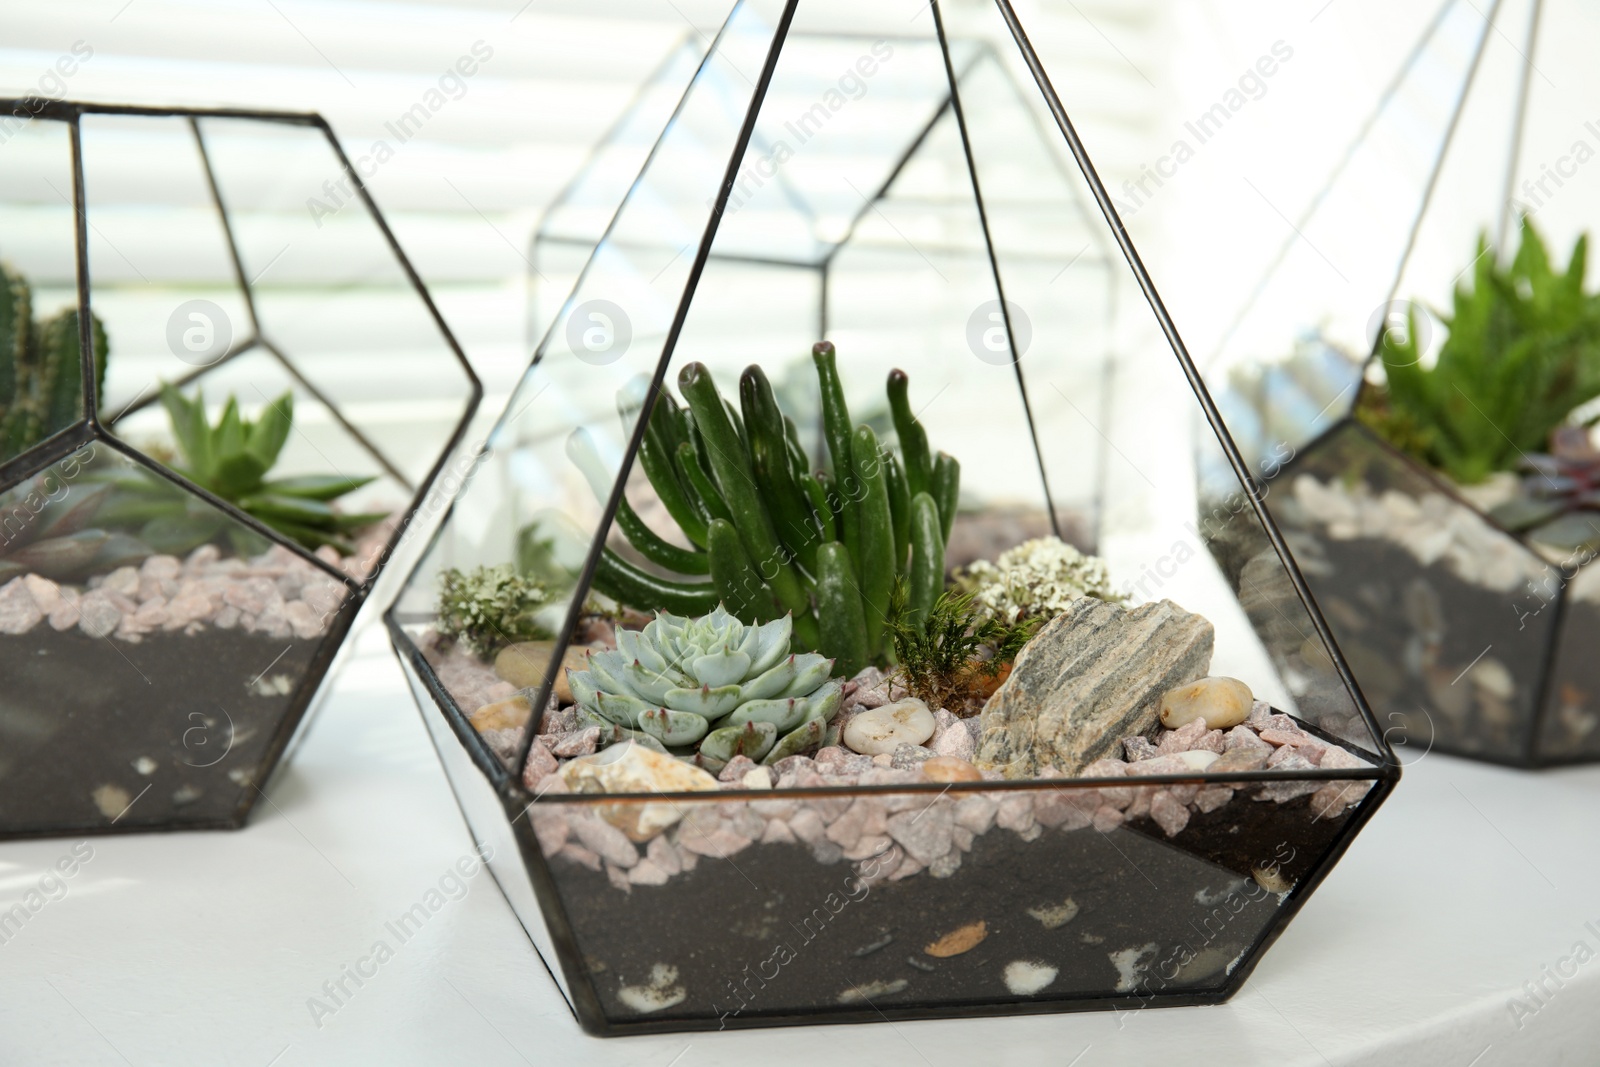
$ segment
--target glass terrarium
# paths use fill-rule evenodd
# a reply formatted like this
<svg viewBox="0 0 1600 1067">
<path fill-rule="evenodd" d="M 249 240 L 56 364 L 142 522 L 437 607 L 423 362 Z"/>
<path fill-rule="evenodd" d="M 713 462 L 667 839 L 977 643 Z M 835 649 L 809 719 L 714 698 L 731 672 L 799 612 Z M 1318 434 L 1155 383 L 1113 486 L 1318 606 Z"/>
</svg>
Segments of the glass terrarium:
<svg viewBox="0 0 1600 1067">
<path fill-rule="evenodd" d="M 0 836 L 241 826 L 295 735 L 345 635 L 391 554 L 412 535 L 420 503 L 479 400 L 478 382 L 325 123 L 316 115 L 127 108 L 32 99 L 0 102 L 10 116 L 0 149 L 0 526 Z"/>
<path fill-rule="evenodd" d="M 953 255 L 970 272 L 978 222 L 966 176 L 937 166 L 960 152 L 958 129 L 947 111 L 948 89 L 905 84 L 878 91 L 878 53 L 928 55 L 930 39 L 891 34 L 868 41 L 795 29 L 784 44 L 797 74 L 769 90 L 769 120 L 756 124 L 736 177 L 725 221 L 701 271 L 711 284 L 788 291 L 781 316 L 743 317 L 736 299 L 695 321 L 696 359 L 732 376 L 752 360 L 767 368 L 776 394 L 810 450 L 823 448 L 822 416 L 808 349 L 820 337 L 856 338 L 886 328 L 880 294 L 928 265 L 921 252 Z M 1063 457 L 1036 503 L 1016 491 L 995 494 L 1015 505 L 960 512 L 946 564 L 957 566 L 992 556 L 1023 539 L 1055 533 L 1084 546 L 1093 541 L 1100 510 L 1105 453 L 1092 429 L 1105 410 L 1118 255 L 1065 148 L 1028 107 L 1023 88 L 990 39 L 954 40 L 951 75 L 971 100 L 967 128 L 976 148 L 994 147 L 984 188 L 988 242 L 1004 268 L 1009 323 L 997 305 L 965 308 L 970 349 L 998 367 L 1012 365 L 1007 329 L 1021 350 L 1071 337 L 1084 354 L 1029 403 L 1039 419 L 1077 410 L 1051 445 Z M 664 265 L 691 252 L 681 200 L 634 208 L 638 220 L 607 238 L 614 214 L 695 75 L 731 109 L 714 120 L 729 127 L 739 119 L 739 96 L 716 82 L 739 74 L 704 63 L 707 42 L 692 34 L 666 57 L 539 222 L 529 249 L 530 334 L 536 347 L 559 319 L 567 348 L 589 362 L 612 360 L 631 345 L 656 343 L 613 298 L 616 282 L 595 283 L 570 309 L 567 300 L 599 242 Z M 877 376 L 844 382 L 852 412 L 882 435 L 893 425 Z M 692 178 L 716 149 L 688 147 L 652 165 L 655 182 Z M 939 205 L 917 221 L 942 227 L 933 241 L 914 246 L 895 231 L 897 215 L 912 201 Z M 1017 405 L 1004 374 L 949 381 L 953 388 L 1008 389 L 1001 402 Z M 893 342 L 877 342 L 879 371 L 894 359 Z M 663 211 L 662 226 L 653 227 L 644 212 Z M 944 239 L 963 241 L 958 251 L 940 247 Z M 921 311 L 907 306 L 893 314 L 915 318 Z M 964 278 L 954 285 L 977 292 Z"/>
<path fill-rule="evenodd" d="M 1600 580 L 1587 566 L 1600 548 L 1600 457 L 1588 429 L 1600 383 L 1600 304 L 1584 291 L 1585 260 L 1574 246 L 1592 218 L 1596 179 L 1578 165 L 1592 154 L 1582 116 L 1535 72 L 1541 57 L 1566 48 L 1559 21 L 1542 20 L 1539 0 L 1506 1 L 1481 14 L 1471 3 L 1444 3 L 1410 52 L 1228 334 L 1206 373 L 1248 462 L 1273 483 L 1267 500 L 1367 697 L 1397 744 L 1526 767 L 1600 758 L 1600 675 L 1581 650 L 1600 638 Z M 1202 521 L 1226 543 L 1230 471 L 1214 457 L 1202 464 Z"/>
<path fill-rule="evenodd" d="M 1109 302 L 1129 280 L 1145 288 L 1182 372 L 1193 369 L 1068 119 L 1006 2 L 947 28 L 941 5 L 883 35 L 845 31 L 809 4 L 738 2 L 679 92 L 492 434 L 475 470 L 388 616 L 391 635 L 468 823 L 508 899 L 584 1028 L 598 1034 L 1214 1002 L 1228 998 L 1397 781 L 1398 769 L 1265 514 L 1256 510 L 1248 587 L 1226 585 L 1182 515 L 1160 530 L 1179 558 L 1154 588 L 1088 554 L 1105 456 L 1142 431 L 1104 420 L 1101 383 L 1112 348 Z M 547 224 L 538 271 L 554 275 L 560 206 Z M 581 181 L 563 203 L 593 203 Z"/>
</svg>

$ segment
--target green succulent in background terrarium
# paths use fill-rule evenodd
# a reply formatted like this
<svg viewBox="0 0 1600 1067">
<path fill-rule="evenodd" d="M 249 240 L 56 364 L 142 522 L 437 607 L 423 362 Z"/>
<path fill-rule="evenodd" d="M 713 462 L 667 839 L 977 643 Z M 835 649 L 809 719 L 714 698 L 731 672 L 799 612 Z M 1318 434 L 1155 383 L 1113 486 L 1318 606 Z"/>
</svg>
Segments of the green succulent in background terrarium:
<svg viewBox="0 0 1600 1067">
<path fill-rule="evenodd" d="M 908 617 L 925 618 L 945 586 L 944 554 L 958 502 L 960 467 L 951 455 L 930 452 L 926 432 L 910 406 L 906 374 L 890 373 L 886 391 L 900 451 L 884 446 L 870 425 L 853 423 L 837 372 L 833 345 L 824 341 L 813 348 L 830 469 L 814 466 L 760 366 L 751 365 L 740 377 L 737 409 L 720 395 L 705 365 L 691 362 L 678 376 L 683 408 L 663 389 L 648 416 L 637 459 L 689 547 L 671 543 L 650 528 L 624 498 L 616 511 L 616 525 L 643 559 L 675 576 L 663 578 L 604 548 L 594 576 L 594 589 L 631 608 L 703 615 L 720 604 L 740 620 L 764 624 L 789 613 L 797 645 L 831 657 L 846 676 L 869 664 L 887 664 L 891 650 L 886 627 L 891 586 L 898 576 L 908 582 Z M 587 434 L 580 429 L 568 439 L 568 452 L 604 501 L 611 479 Z M 625 416 L 639 404 L 624 394 Z"/>
<path fill-rule="evenodd" d="M 832 677 L 834 662 L 816 653 L 790 653 L 791 618 L 787 616 L 759 625 L 746 625 L 719 606 L 705 616 L 690 619 L 662 612 L 640 631 L 617 629 L 617 649 L 591 652 L 586 669 L 567 675 L 578 709 L 579 725 L 601 727 L 611 740 L 632 739 L 667 752 L 697 753 L 699 762 L 718 770 L 737 755 L 769 763 L 818 747 L 841 704 L 842 684 Z"/>
<path fill-rule="evenodd" d="M 242 416 L 236 398 L 229 396 L 215 425 L 208 421 L 203 393 L 190 400 L 166 383 L 160 393 L 178 449 L 177 472 L 310 550 L 328 545 L 346 556 L 356 552 L 350 536 L 387 516 L 381 513 L 346 513 L 333 507 L 338 499 L 372 482 L 373 478 L 338 474 L 267 478 L 291 433 L 293 424 L 293 394 L 288 392 L 267 404 L 255 420 Z M 181 554 L 226 532 L 237 551 L 247 552 L 250 535 L 199 499 L 152 478 L 131 472 L 115 481 L 119 491 L 107 510 L 116 521 L 141 523 L 139 536 L 158 552 Z"/>
<path fill-rule="evenodd" d="M 109 486 L 85 486 L 74 488 L 56 500 L 59 484 L 49 484 L 53 475 L 39 475 L 15 487 L 0 505 L 0 519 L 5 531 L 0 536 L 0 584 L 27 573 L 57 581 L 72 581 L 139 561 L 152 553 L 148 546 L 122 532 L 104 528 L 100 512 L 111 491 Z"/>
<path fill-rule="evenodd" d="M 26 279 L 14 269 L 0 263 L 0 460 L 12 458 L 81 418 L 83 389 L 79 319 L 77 310 L 69 308 L 42 322 L 33 320 L 31 289 Z M 103 386 L 108 355 L 107 337 L 99 319 L 91 314 L 90 328 L 98 386 Z"/>
<path fill-rule="evenodd" d="M 1543 240 L 1525 217 L 1518 252 L 1508 266 L 1502 266 L 1483 237 L 1479 240 L 1471 283 L 1455 286 L 1452 316 L 1439 316 L 1448 331 L 1433 366 L 1423 366 L 1422 340 L 1413 310 L 1408 330 L 1385 332 L 1379 347 L 1387 381 L 1365 389 L 1358 417 L 1397 447 L 1462 484 L 1479 483 L 1496 472 L 1517 470 L 1525 457 L 1546 452 L 1554 432 L 1568 425 L 1574 410 L 1600 395 L 1600 296 L 1584 291 L 1588 238 L 1579 237 L 1564 272 L 1552 267 Z"/>
</svg>

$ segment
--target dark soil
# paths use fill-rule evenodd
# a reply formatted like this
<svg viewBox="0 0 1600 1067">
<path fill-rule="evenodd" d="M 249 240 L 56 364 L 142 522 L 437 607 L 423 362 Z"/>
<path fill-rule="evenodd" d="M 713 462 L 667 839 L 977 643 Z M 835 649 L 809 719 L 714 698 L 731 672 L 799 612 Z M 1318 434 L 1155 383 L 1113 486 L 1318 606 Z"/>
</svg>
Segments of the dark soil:
<svg viewBox="0 0 1600 1067">
<path fill-rule="evenodd" d="M 1600 758 L 1600 654 L 1600 605 L 1568 599 L 1563 607 L 1557 655 L 1545 697 L 1545 708 L 1540 727 L 1539 758 L 1553 761 Z"/>
<path fill-rule="evenodd" d="M 286 715 L 320 642 L 273 638 L 237 631 L 207 629 L 194 635 L 155 633 L 137 644 L 38 627 L 26 635 L 0 637 L 0 836 L 153 827 L 178 828 L 219 825 L 240 816 L 257 794 L 254 786 L 267 770 L 260 766 Z M 132 803 L 124 812 L 104 812 L 94 793 L 105 786 L 100 799 L 113 808 L 121 790 Z"/>
<path fill-rule="evenodd" d="M 1305 577 L 1381 726 L 1397 727 L 1390 740 L 1419 752 L 1428 748 L 1511 761 L 1527 759 L 1535 708 L 1556 619 L 1556 608 L 1525 592 L 1499 593 L 1461 580 L 1442 564 L 1424 566 L 1404 548 L 1377 537 L 1340 540 L 1320 537 L 1332 574 L 1308 568 Z M 1504 707 L 1486 706 L 1470 679 L 1456 678 L 1485 653 L 1492 656 L 1511 670 L 1516 687 Z M 1423 584 L 1437 595 L 1443 637 L 1420 632 L 1409 618 L 1405 603 Z M 1426 648 L 1433 663 L 1431 684 L 1407 663 L 1408 645 L 1417 653 Z M 1600 693 L 1600 675 L 1589 692 Z"/>
<path fill-rule="evenodd" d="M 861 887 L 848 863 L 820 865 L 803 845 L 756 845 L 727 860 L 706 860 L 660 887 L 636 886 L 625 895 L 603 875 L 557 858 L 553 873 L 601 1001 L 612 1022 L 681 1020 L 687 1029 L 750 1022 L 765 1015 L 885 1006 L 1004 1005 L 1008 1003 L 1216 990 L 1277 914 L 1280 899 L 1249 878 L 1249 870 L 1274 864 L 1293 883 L 1318 866 L 1347 818 L 1313 820 L 1305 798 L 1282 805 L 1240 797 L 1213 814 L 1197 815 L 1175 844 L 1146 819 L 1111 832 L 1047 830 L 1032 843 L 998 827 L 977 838 L 957 873 L 941 880 L 923 872 L 903 881 Z M 622 986 L 647 985 L 658 963 L 674 967 L 688 998 L 674 1007 L 643 1017 L 617 998 Z M 1003 975 L 1013 961 L 1032 961 L 1059 969 L 1053 982 L 1030 998 L 1010 993 Z M 936 959 L 922 950 L 937 938 L 982 919 L 988 935 L 965 954 Z M 1053 930 L 1028 912 L 1071 898 L 1079 912 Z M 1125 949 L 1140 969 L 1130 985 L 1111 957 Z M 852 988 L 867 996 L 850 1002 Z"/>
</svg>

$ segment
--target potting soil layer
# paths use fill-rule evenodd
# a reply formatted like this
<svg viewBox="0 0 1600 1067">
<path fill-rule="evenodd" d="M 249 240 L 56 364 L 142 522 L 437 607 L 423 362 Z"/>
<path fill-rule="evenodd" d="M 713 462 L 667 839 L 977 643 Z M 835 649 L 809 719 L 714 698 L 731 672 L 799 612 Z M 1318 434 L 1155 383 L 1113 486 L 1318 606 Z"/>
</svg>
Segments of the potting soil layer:
<svg viewBox="0 0 1600 1067">
<path fill-rule="evenodd" d="M 1400 727 L 1390 739 L 1416 752 L 1431 749 L 1510 762 L 1526 761 L 1542 681 L 1556 633 L 1557 608 L 1528 595 L 1509 595 L 1466 582 L 1440 563 L 1423 566 L 1409 551 L 1383 538 L 1336 539 L 1318 536 L 1327 565 L 1305 568 L 1305 577 L 1379 722 Z M 1588 692 L 1600 696 L 1600 662 L 1577 663 L 1569 656 L 1570 669 L 1589 676 Z M 1598 615 L 1590 605 L 1578 607 L 1587 617 Z"/>
<path fill-rule="evenodd" d="M 609 1023 L 663 1029 L 710 1029 L 767 1024 L 793 1012 L 824 1022 L 828 1013 L 873 1013 L 876 1009 L 962 1007 L 1002 1013 L 1023 1002 L 1054 1010 L 1142 1006 L 1164 995 L 1218 991 L 1272 923 L 1294 886 L 1319 865 L 1351 814 L 1318 819 L 1304 796 L 1281 804 L 1239 797 L 1219 810 L 1197 815 L 1177 844 L 1146 817 L 1109 830 L 1047 831 L 1032 841 L 1003 830 L 980 835 L 962 867 L 946 879 L 923 873 L 903 881 L 864 882 L 850 864 L 822 864 L 801 844 L 762 844 L 723 860 L 708 858 L 660 886 L 638 886 L 620 893 L 607 876 L 557 855 L 550 865 L 563 908 Z M 898 862 L 898 845 L 881 857 L 889 867 Z"/>
<path fill-rule="evenodd" d="M 192 634 L 161 631 L 133 643 L 41 628 L 25 635 L 0 637 L 0 836 L 162 827 L 181 830 L 234 823 L 256 798 L 263 760 L 291 710 L 291 702 L 322 642 L 208 628 Z"/>
<path fill-rule="evenodd" d="M 1545 694 L 1544 714 L 1541 719 L 1537 755 L 1540 759 L 1552 762 L 1592 760 L 1600 756 L 1600 656 L 1595 655 L 1600 646 L 1600 604 L 1574 598 L 1569 594 L 1561 609 L 1557 650 Z"/>
</svg>

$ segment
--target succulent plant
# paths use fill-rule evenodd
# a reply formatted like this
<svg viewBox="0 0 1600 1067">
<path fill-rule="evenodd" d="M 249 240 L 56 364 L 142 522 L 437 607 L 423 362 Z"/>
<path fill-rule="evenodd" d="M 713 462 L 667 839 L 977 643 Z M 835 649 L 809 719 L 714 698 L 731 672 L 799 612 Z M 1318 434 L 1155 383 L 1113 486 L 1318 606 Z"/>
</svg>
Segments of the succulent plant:
<svg viewBox="0 0 1600 1067">
<path fill-rule="evenodd" d="M 151 548 L 129 535 L 102 528 L 100 512 L 111 490 L 109 486 L 85 484 L 71 487 L 60 497 L 61 483 L 52 471 L 25 480 L 0 499 L 0 584 L 30 572 L 57 581 L 77 580 L 94 573 L 102 573 L 125 564 L 137 563 L 151 554 Z"/>
<path fill-rule="evenodd" d="M 479 567 L 467 574 L 454 568 L 441 575 L 436 627 L 444 637 L 460 640 L 475 652 L 486 657 L 502 646 L 550 637 L 536 615 L 550 598 L 544 586 L 518 573 L 511 564 L 494 567 Z"/>
<path fill-rule="evenodd" d="M 906 374 L 892 370 L 886 388 L 901 455 L 883 447 L 869 425 L 853 425 L 835 363 L 834 346 L 822 341 L 813 350 L 832 473 L 814 469 L 792 420 L 785 416 L 761 367 L 752 365 L 740 375 L 738 411 L 721 396 L 703 363 L 687 364 L 678 378 L 684 409 L 663 389 L 648 416 L 638 459 L 657 495 L 691 548 L 663 540 L 623 499 L 616 512 L 616 525 L 645 561 L 684 578 L 660 578 L 605 548 L 593 578 L 597 591 L 637 609 L 699 614 L 720 604 L 740 620 L 763 624 L 790 612 L 796 644 L 834 658 L 847 676 L 869 663 L 886 663 L 889 649 L 886 626 L 890 590 L 897 575 L 907 579 L 911 617 L 925 617 L 945 585 L 944 556 L 959 493 L 960 465 L 946 453 L 930 454 L 925 430 L 910 408 Z M 610 487 L 586 434 L 580 429 L 569 438 L 568 451 L 603 496 Z"/>
<path fill-rule="evenodd" d="M 346 556 L 356 552 L 347 535 L 384 518 L 384 514 L 342 513 L 331 505 L 337 499 L 371 482 L 372 478 L 330 474 L 267 479 L 292 429 L 294 396 L 290 392 L 268 403 L 256 421 L 242 417 L 236 399 L 230 395 L 215 427 L 208 422 L 203 393 L 189 400 L 169 384 L 163 384 L 161 395 L 180 454 L 179 473 L 310 550 L 327 544 Z M 109 510 L 119 521 L 143 523 L 139 536 L 157 551 L 179 554 L 226 534 L 239 552 L 258 550 L 256 537 L 208 504 L 161 480 L 141 476 L 118 479 L 119 493 Z"/>
<path fill-rule="evenodd" d="M 718 770 L 737 754 L 768 763 L 818 747 L 841 703 L 842 683 L 832 677 L 833 661 L 814 653 L 790 653 L 792 621 L 789 615 L 760 625 L 745 625 L 719 605 L 707 615 L 692 619 L 662 612 L 640 631 L 617 630 L 618 648 L 590 654 L 587 670 L 570 672 L 568 680 L 578 705 L 580 726 L 601 725 L 604 740 L 632 739 L 681 754 L 693 753 L 696 762 Z"/>
<path fill-rule="evenodd" d="M 78 311 L 68 308 L 42 323 L 33 321 L 30 288 L 25 278 L 14 269 L 0 263 L 0 460 L 10 459 L 81 418 L 82 412 L 82 370 Z M 97 377 L 103 387 L 108 351 L 107 337 L 99 319 L 91 315 L 91 333 Z"/>
<path fill-rule="evenodd" d="M 1502 267 L 1484 239 L 1480 238 L 1471 287 L 1459 284 L 1454 291 L 1454 315 L 1443 320 L 1449 332 L 1432 367 L 1423 365 L 1414 313 L 1405 335 L 1385 333 L 1379 351 L 1385 366 L 1386 383 L 1363 390 L 1360 418 L 1396 446 L 1465 485 L 1480 482 L 1495 471 L 1512 470 L 1524 455 L 1542 449 L 1553 430 L 1567 423 L 1574 410 L 1600 395 L 1600 296 L 1584 291 L 1587 239 L 1579 237 L 1564 273 L 1552 269 L 1544 243 L 1527 219 L 1522 222 L 1520 247 L 1509 267 Z"/>
</svg>

